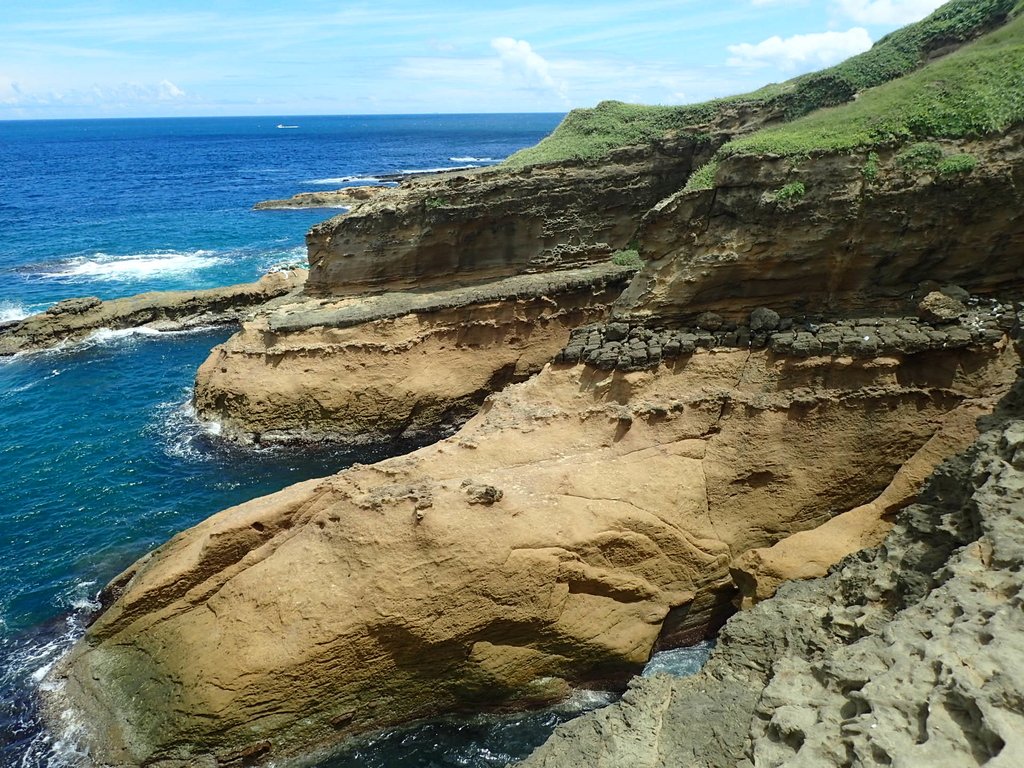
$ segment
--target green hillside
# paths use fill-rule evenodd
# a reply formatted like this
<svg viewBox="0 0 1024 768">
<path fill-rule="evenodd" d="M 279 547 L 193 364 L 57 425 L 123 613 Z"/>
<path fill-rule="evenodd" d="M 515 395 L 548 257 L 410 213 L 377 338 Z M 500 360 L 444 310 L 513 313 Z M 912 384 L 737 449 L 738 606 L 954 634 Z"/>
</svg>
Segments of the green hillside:
<svg viewBox="0 0 1024 768">
<path fill-rule="evenodd" d="M 620 147 L 650 142 L 671 134 L 690 134 L 700 140 L 719 113 L 739 107 L 755 107 L 774 119 L 789 121 L 823 108 L 847 103 L 862 91 L 902 77 L 920 68 L 933 54 L 974 39 L 1004 23 L 1008 16 L 1024 4 L 1024 0 L 952 0 L 923 20 L 896 31 L 878 41 L 870 50 L 833 67 L 779 84 L 773 84 L 752 93 L 691 105 L 677 106 L 644 106 L 612 101 L 603 102 L 592 109 L 572 110 L 552 134 L 535 146 L 515 153 L 505 163 L 514 167 L 573 159 L 594 159 Z"/>
<path fill-rule="evenodd" d="M 725 145 L 719 152 L 723 155 L 745 153 L 795 155 L 821 150 L 840 150 L 919 139 L 978 136 L 1000 131 L 1024 119 L 1024 15 L 953 54 L 903 78 L 865 92 L 853 103 L 820 111 L 788 124 L 763 130 Z"/>
</svg>

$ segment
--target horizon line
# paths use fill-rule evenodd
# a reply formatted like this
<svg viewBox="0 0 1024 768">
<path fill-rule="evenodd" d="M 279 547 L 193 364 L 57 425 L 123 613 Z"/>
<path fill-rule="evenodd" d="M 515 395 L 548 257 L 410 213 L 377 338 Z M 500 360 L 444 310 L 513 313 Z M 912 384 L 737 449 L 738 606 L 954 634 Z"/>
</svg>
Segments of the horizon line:
<svg viewBox="0 0 1024 768">
<path fill-rule="evenodd" d="M 64 117 L 9 117 L 0 118 L 0 123 L 27 122 L 66 122 L 132 120 L 178 120 L 201 119 L 264 119 L 285 120 L 309 118 L 340 117 L 427 117 L 500 115 L 564 115 L 576 108 L 563 111 L 495 111 L 473 112 L 429 112 L 375 113 L 345 113 L 297 114 L 275 113 L 260 115 L 212 115 L 128 116 Z"/>
</svg>

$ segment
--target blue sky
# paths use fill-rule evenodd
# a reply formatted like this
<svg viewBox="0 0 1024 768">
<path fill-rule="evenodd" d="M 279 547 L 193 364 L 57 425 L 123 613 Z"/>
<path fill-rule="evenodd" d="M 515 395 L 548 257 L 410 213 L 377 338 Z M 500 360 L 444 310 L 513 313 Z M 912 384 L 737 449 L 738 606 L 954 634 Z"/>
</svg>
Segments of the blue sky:
<svg viewBox="0 0 1024 768">
<path fill-rule="evenodd" d="M 609 99 L 656 104 L 685 103 L 736 93 L 829 65 L 864 49 L 888 31 L 929 14 L 942 0 L 596 0 L 557 2 L 461 0 L 349 2 L 340 0 L 178 0 L 171 2 L 112 0 L 26 0 L 6 3 L 0 22 L 0 119 L 196 115 L 262 115 L 560 111 Z"/>
</svg>

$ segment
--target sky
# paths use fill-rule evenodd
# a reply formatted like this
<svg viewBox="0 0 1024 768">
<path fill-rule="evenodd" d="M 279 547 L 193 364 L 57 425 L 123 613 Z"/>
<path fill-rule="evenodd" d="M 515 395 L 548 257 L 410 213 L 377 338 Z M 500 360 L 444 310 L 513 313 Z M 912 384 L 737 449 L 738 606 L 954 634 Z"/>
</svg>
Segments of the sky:
<svg viewBox="0 0 1024 768">
<path fill-rule="evenodd" d="M 569 0 L 562 2 L 487 0 L 378 0 L 369 3 L 334 0 L 10 0 L 0 16 L 0 119 L 237 115 L 384 114 L 494 112 L 562 112 L 608 99 L 650 104 L 682 104 L 743 92 L 827 66 L 864 50 L 889 31 L 924 17 L 943 0 Z"/>
</svg>

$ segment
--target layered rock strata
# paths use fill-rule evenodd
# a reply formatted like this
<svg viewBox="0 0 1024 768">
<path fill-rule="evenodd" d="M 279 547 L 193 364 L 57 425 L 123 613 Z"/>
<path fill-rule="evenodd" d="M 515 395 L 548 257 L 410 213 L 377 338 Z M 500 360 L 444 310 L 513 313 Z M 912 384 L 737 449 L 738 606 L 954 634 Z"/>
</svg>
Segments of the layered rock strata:
<svg viewBox="0 0 1024 768">
<path fill-rule="evenodd" d="M 655 203 L 680 188 L 696 165 L 706 160 L 718 145 L 690 138 L 622 150 L 600 162 L 538 166 L 517 170 L 485 169 L 407 180 L 399 188 L 387 189 L 350 211 L 314 227 L 306 237 L 311 270 L 307 290 L 312 295 L 352 294 L 380 288 L 398 290 L 470 280 L 492 279 L 530 271 L 571 268 L 607 259 L 613 251 L 626 247 L 635 234 L 638 218 Z"/>
<path fill-rule="evenodd" d="M 486 395 L 539 371 L 565 343 L 572 328 L 602 319 L 631 276 L 631 269 L 606 264 L 577 270 L 520 276 L 468 288 L 403 293 L 397 292 L 348 299 L 324 300 L 301 298 L 245 324 L 242 331 L 214 350 L 197 374 L 194 402 L 199 417 L 220 423 L 224 434 L 247 442 L 335 439 L 358 443 L 435 435 L 473 415 Z"/>
<path fill-rule="evenodd" d="M 44 312 L 0 327 L 0 356 L 42 349 L 83 340 L 99 329 L 148 328 L 161 331 L 180 330 L 218 324 L 233 323 L 252 316 L 260 309 L 268 309 L 301 289 L 306 277 L 306 270 L 270 272 L 257 282 L 207 290 L 151 292 L 118 299 L 103 301 L 95 297 L 74 298 L 59 302 Z"/>
<path fill-rule="evenodd" d="M 716 629 L 734 588 L 729 569 L 736 557 L 874 500 L 933 436 L 950 412 L 1007 385 L 1019 360 L 1004 342 L 983 349 L 865 359 L 783 357 L 768 350 L 701 350 L 661 372 L 604 372 L 588 366 L 556 366 L 495 396 L 457 436 L 409 455 L 302 484 L 218 514 L 146 556 L 114 581 L 103 595 L 107 608 L 51 678 L 61 697 L 88 714 L 93 754 L 105 764 L 168 766 L 240 759 L 266 763 L 352 734 L 443 711 L 549 700 L 580 684 L 619 685 L 646 661 L 653 648 L 699 638 Z"/>
<path fill-rule="evenodd" d="M 618 303 L 622 312 L 654 316 L 662 322 L 684 322 L 707 309 L 739 322 L 754 306 L 765 305 L 787 316 L 892 313 L 924 282 L 957 283 L 977 294 L 1016 290 L 1023 278 L 1019 256 L 1024 248 L 1024 130 L 1018 127 L 1003 135 L 944 144 L 944 153 L 968 153 L 976 162 L 973 170 L 948 176 L 902 165 L 896 149 L 878 148 L 870 159 L 867 152 L 819 153 L 805 159 L 734 155 L 721 160 L 711 189 L 679 191 L 658 203 L 645 217 L 636 236 L 647 264 Z"/>
<path fill-rule="evenodd" d="M 926 483 L 919 502 L 905 510 L 882 546 L 849 557 L 824 579 L 785 584 L 774 598 L 732 618 L 721 632 L 716 650 L 702 673 L 686 680 L 662 676 L 635 680 L 620 703 L 562 726 L 522 767 L 585 765 L 597 767 L 686 765 L 704 768 L 887 765 L 1009 768 L 1024 761 L 1023 649 L 1024 493 L 1024 378 L 991 417 L 983 420 L 986 431 L 970 449 L 942 465 Z"/>
</svg>

